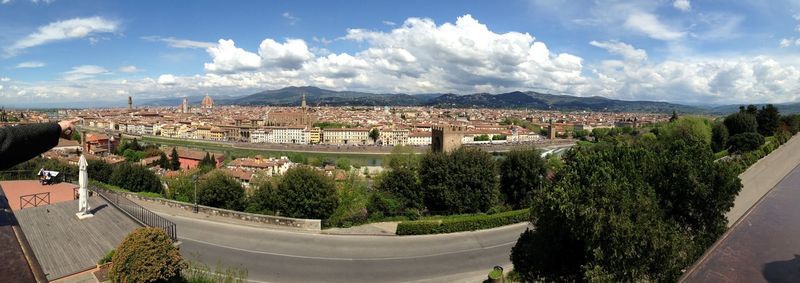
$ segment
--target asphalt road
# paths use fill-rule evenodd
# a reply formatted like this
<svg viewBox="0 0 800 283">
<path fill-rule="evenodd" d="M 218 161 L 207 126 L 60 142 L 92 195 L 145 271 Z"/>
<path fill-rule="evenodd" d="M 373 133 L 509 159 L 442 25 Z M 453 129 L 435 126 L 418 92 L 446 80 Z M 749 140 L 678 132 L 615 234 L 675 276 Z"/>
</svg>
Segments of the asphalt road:
<svg viewBox="0 0 800 283">
<path fill-rule="evenodd" d="M 439 235 L 411 236 L 353 236 L 310 234 L 257 228 L 163 214 L 162 215 L 177 224 L 182 253 L 188 259 L 205 263 L 213 268 L 219 265 L 247 268 L 249 280 L 259 282 L 399 282 L 420 281 L 443 282 L 473 282 L 487 273 L 495 265 L 509 266 L 510 250 L 520 234 L 526 229 L 527 224 L 517 224 L 489 230 Z"/>
</svg>

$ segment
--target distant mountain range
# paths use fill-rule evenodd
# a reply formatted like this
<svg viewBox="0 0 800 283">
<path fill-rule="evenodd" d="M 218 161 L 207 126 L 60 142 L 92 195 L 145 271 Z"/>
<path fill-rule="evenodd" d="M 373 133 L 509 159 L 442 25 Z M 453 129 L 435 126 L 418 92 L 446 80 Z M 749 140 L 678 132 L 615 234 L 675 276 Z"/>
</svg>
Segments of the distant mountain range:
<svg viewBox="0 0 800 283">
<path fill-rule="evenodd" d="M 425 106 L 436 107 L 534 109 L 570 111 L 647 112 L 662 113 L 670 113 L 674 111 L 681 113 L 721 115 L 738 111 L 739 105 L 707 106 L 692 106 L 665 102 L 616 100 L 598 96 L 585 97 L 549 94 L 532 91 L 523 92 L 519 91 L 495 94 L 481 93 L 462 95 L 447 93 L 420 94 L 388 93 L 376 93 L 349 91 L 336 91 L 308 86 L 302 87 L 290 87 L 274 90 L 268 90 L 244 96 L 214 96 L 215 103 L 222 105 L 237 105 L 258 106 L 262 105 L 283 106 L 299 106 L 304 95 L 309 106 Z M 142 105 L 157 106 L 171 106 L 181 104 L 181 97 L 146 101 Z M 775 104 L 782 113 L 800 113 L 800 102 L 789 104 Z M 188 98 L 191 104 L 198 104 L 203 96 L 193 96 Z"/>
</svg>

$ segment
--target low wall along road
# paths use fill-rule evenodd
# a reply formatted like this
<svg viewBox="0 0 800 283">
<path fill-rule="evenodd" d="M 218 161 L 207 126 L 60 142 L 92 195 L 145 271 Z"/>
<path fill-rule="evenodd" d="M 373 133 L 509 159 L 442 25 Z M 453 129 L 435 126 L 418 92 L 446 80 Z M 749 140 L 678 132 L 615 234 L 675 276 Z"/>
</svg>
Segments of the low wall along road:
<svg viewBox="0 0 800 283">
<path fill-rule="evenodd" d="M 315 232 L 321 231 L 321 220 L 317 219 L 303 219 L 286 217 L 255 214 L 198 205 L 198 213 L 231 218 L 274 226 L 277 228 L 285 228 Z M 115 192 L 123 195 L 129 199 L 140 201 L 150 202 L 168 207 L 181 209 L 190 212 L 193 210 L 194 204 L 164 199 L 158 198 L 143 197 L 133 193 L 121 192 Z"/>
<path fill-rule="evenodd" d="M 754 164 L 749 167 L 746 171 L 739 175 L 743 186 L 741 191 L 734 201 L 734 206 L 726 215 L 729 227 L 733 226 L 736 222 L 746 214 L 748 210 L 752 207 L 777 184 L 796 167 L 800 164 L 800 135 L 796 135 L 787 142 Z"/>
</svg>

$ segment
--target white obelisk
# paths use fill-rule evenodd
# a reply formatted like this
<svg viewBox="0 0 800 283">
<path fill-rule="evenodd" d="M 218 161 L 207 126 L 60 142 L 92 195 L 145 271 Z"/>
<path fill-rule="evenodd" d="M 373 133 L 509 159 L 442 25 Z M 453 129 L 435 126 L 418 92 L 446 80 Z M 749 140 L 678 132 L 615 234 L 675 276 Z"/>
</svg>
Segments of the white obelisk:
<svg viewBox="0 0 800 283">
<path fill-rule="evenodd" d="M 79 219 L 83 219 L 88 218 L 93 216 L 90 211 L 90 208 L 88 202 L 88 175 L 87 170 L 88 164 L 84 156 L 85 155 L 81 155 L 78 163 L 79 169 L 79 181 L 78 179 L 79 187 L 78 193 L 79 195 L 79 212 L 75 215 L 77 215 Z"/>
</svg>

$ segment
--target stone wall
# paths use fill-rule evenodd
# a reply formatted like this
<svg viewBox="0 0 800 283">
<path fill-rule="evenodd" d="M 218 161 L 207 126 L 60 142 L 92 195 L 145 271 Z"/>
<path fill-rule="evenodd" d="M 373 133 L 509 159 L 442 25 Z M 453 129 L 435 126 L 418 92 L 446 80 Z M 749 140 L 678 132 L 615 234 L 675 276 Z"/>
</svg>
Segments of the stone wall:
<svg viewBox="0 0 800 283">
<path fill-rule="evenodd" d="M 321 231 L 321 220 L 317 219 L 304 219 L 265 215 L 241 212 L 223 209 L 200 205 L 198 205 L 198 212 L 210 215 L 233 218 L 241 220 L 255 222 L 274 226 L 277 228 L 287 228 L 299 230 L 313 231 L 317 232 Z M 192 211 L 194 204 L 159 198 L 153 198 L 141 196 L 134 193 L 120 192 L 113 192 L 121 194 L 130 199 L 135 200 L 151 202 L 169 207 L 182 209 L 188 211 Z"/>
</svg>

